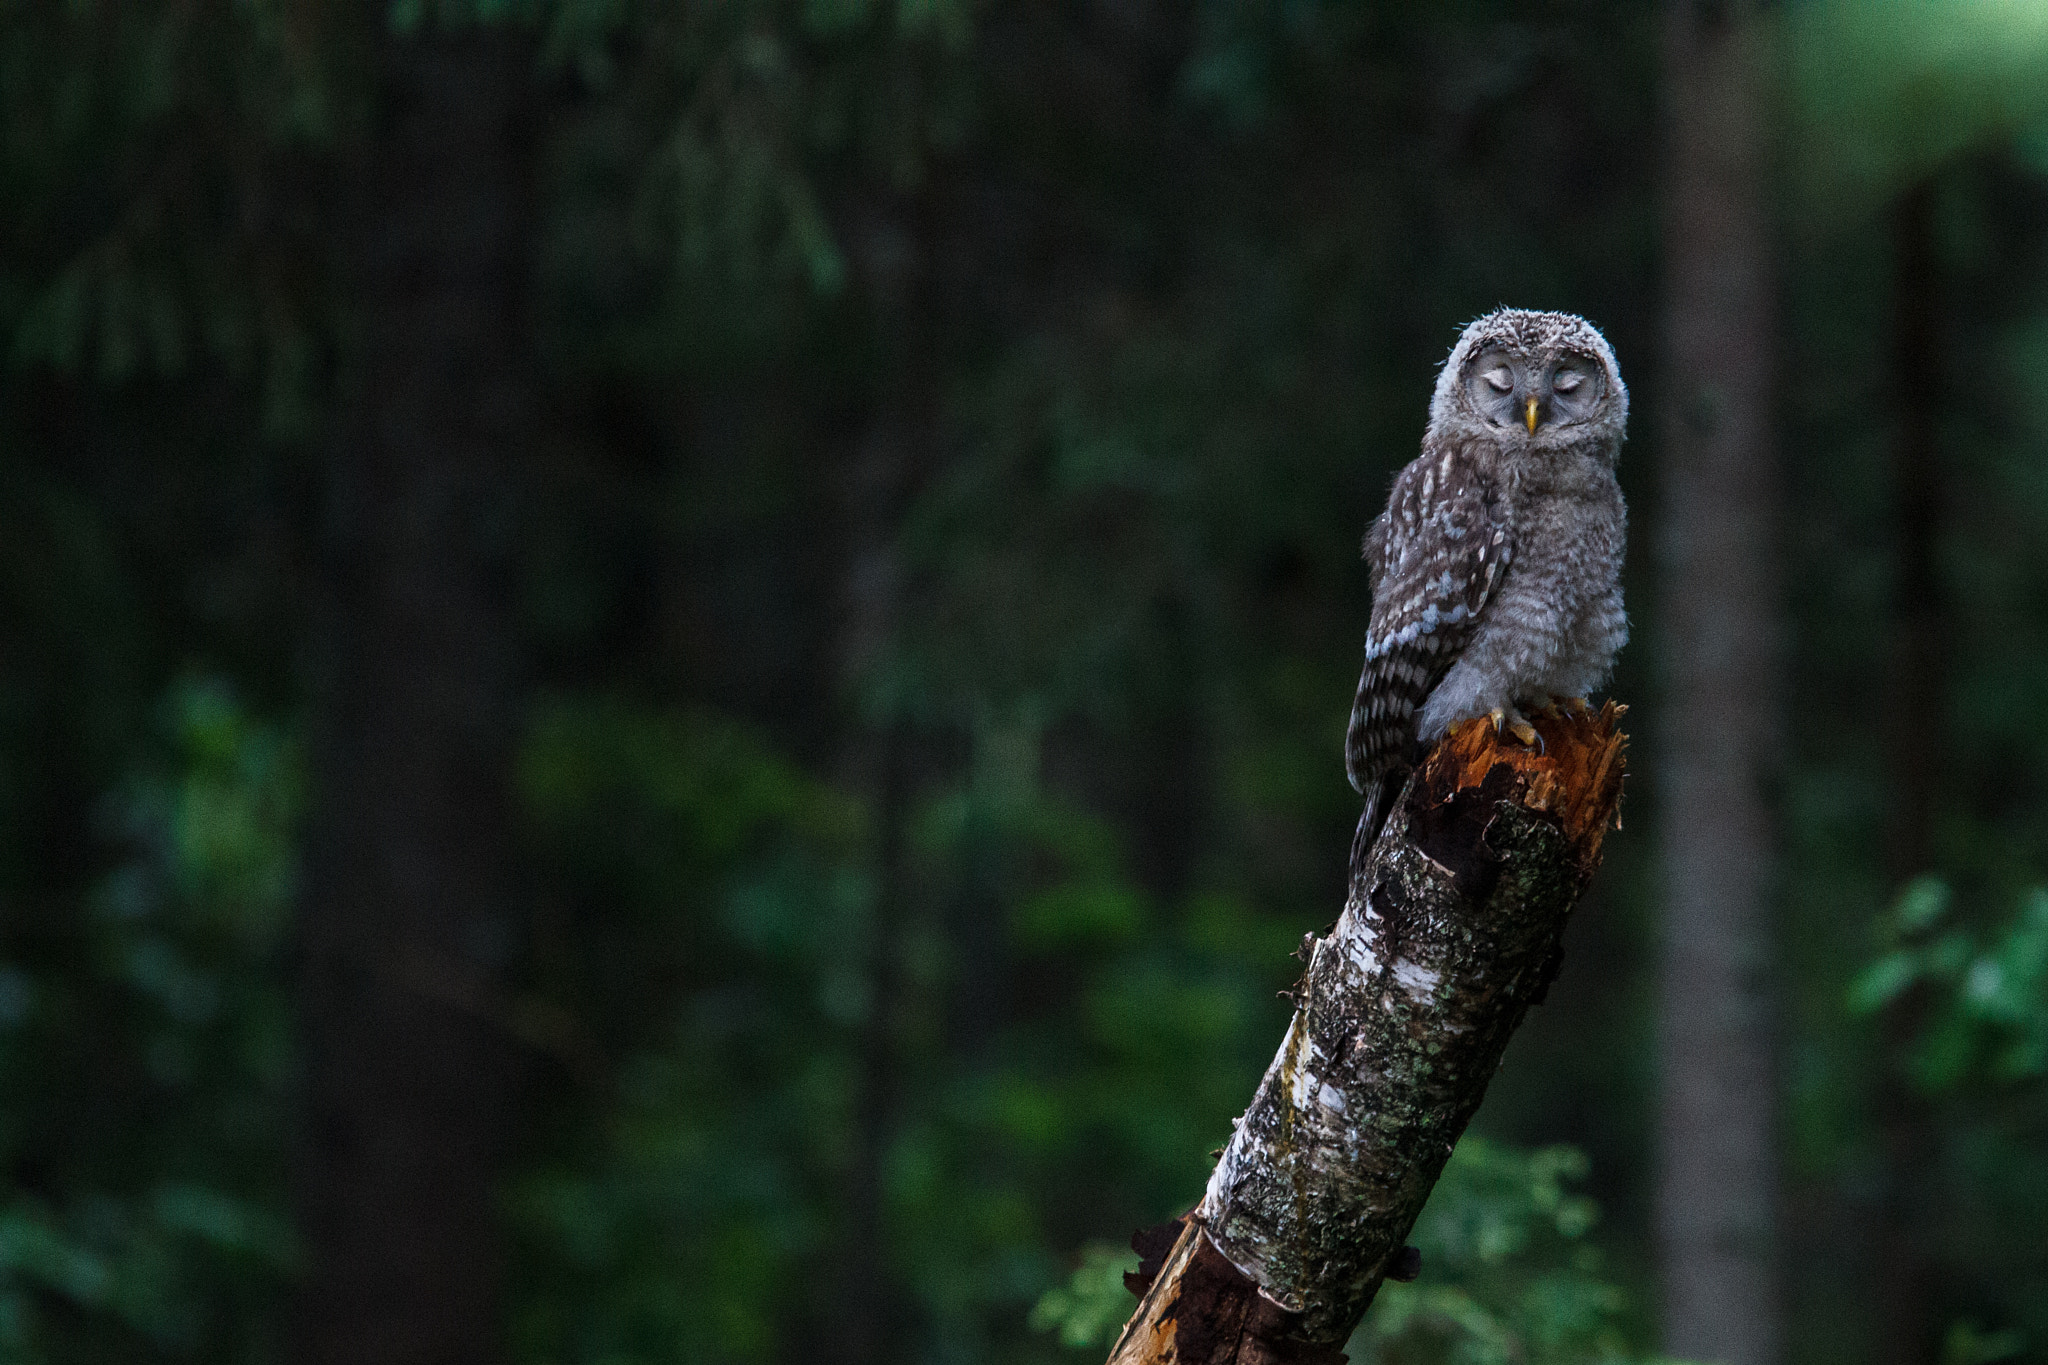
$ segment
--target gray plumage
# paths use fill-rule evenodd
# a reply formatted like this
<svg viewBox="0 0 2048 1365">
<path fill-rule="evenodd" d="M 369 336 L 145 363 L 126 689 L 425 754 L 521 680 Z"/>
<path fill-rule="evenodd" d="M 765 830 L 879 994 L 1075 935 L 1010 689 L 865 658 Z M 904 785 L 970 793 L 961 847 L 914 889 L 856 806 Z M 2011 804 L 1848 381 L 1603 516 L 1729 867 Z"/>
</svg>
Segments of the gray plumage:
<svg viewBox="0 0 2048 1365">
<path fill-rule="evenodd" d="M 1375 837 L 1381 809 L 1423 745 L 1437 740 L 1457 720 L 1498 711 L 1505 722 L 1520 723 L 1518 705 L 1584 696 L 1603 684 L 1628 633 L 1620 586 L 1626 512 L 1614 472 L 1624 434 L 1629 400 L 1611 349 L 1596 328 L 1572 314 L 1500 310 L 1468 325 L 1439 374 L 1420 456 L 1397 475 L 1387 505 L 1364 539 L 1373 593 L 1365 661 L 1346 739 L 1346 774 L 1367 800 L 1360 840 Z"/>
</svg>

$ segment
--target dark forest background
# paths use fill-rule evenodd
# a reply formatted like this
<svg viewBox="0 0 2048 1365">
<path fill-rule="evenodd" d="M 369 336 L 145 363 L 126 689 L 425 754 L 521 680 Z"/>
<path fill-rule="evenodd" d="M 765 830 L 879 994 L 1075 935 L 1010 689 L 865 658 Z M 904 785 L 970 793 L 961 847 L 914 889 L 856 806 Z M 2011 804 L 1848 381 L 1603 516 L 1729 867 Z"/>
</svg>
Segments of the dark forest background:
<svg viewBox="0 0 2048 1365">
<path fill-rule="evenodd" d="M 1418 1231 L 1423 1278 L 1386 1291 L 1351 1348 L 1355 1361 L 1538 1362 L 1650 1358 L 1682 1241 L 1659 1235 L 1657 1210 L 1711 1195 L 1774 1210 L 1743 1248 L 1777 1296 L 1721 1305 L 1802 1363 L 2048 1361 L 2048 9 L 1989 0 L 1719 2 L 1397 0 L 5 0 L 0 41 L 0 1360 L 32 1362 L 1040 1362 L 1097 1360 L 1127 1311 L 1125 1238 L 1188 1207 L 1281 1033 L 1298 940 L 1335 918 L 1356 806 L 1339 755 L 1368 603 L 1357 539 L 1420 438 L 1432 374 L 1465 321 L 1498 304 L 1580 311 L 1606 329 L 1633 389 L 1631 643 L 1612 691 L 1635 708 L 1632 795 L 1547 1004 L 1524 1030 Z M 1674 706 L 1684 605 L 1657 547 L 1720 536 L 1726 507 L 1672 491 L 1673 446 L 1722 420 L 1668 330 L 1687 176 L 1672 91 L 1681 27 L 1750 44 L 1765 152 L 1753 169 L 1771 303 L 1737 347 L 1769 367 L 1769 442 L 1749 507 L 1769 524 L 1769 755 L 1753 791 L 1769 819 L 1768 926 L 1744 967 L 1768 1044 L 1771 1151 L 1748 1190 L 1660 1188 L 1659 1108 L 1687 1066 L 1656 1021 L 1731 1008 L 1660 963 L 1663 849 L 1701 831 L 1660 820 L 1659 752 L 1722 742 L 1717 712 Z"/>
</svg>

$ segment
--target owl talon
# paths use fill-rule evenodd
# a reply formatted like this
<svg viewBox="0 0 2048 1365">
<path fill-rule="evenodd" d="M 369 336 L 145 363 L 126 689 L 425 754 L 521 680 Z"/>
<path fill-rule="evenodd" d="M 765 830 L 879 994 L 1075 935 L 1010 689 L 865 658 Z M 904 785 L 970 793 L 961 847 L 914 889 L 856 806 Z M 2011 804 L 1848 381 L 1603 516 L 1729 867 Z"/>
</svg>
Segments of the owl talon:
<svg viewBox="0 0 2048 1365">
<path fill-rule="evenodd" d="M 1512 708 L 1497 707 L 1489 710 L 1488 715 L 1497 735 L 1504 729 L 1525 746 L 1543 750 L 1541 736 L 1527 720 Z"/>
</svg>

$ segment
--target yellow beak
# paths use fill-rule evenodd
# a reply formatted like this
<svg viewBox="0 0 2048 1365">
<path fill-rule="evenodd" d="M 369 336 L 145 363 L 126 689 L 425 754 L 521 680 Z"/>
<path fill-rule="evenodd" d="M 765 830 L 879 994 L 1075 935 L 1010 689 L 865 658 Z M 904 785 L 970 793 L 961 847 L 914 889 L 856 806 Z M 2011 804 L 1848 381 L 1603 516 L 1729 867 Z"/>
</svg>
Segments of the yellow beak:
<svg viewBox="0 0 2048 1365">
<path fill-rule="evenodd" d="M 1525 423 L 1529 433 L 1533 435 L 1538 425 L 1538 400 L 1533 396 L 1526 398 L 1525 413 Z"/>
</svg>

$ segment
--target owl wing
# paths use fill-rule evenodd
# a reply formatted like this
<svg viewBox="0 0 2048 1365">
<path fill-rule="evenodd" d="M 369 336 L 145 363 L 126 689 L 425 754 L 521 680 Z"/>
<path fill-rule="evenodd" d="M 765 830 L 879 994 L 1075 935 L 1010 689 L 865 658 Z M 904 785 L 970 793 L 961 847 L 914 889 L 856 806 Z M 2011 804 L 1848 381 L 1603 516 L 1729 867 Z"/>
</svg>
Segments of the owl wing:
<svg viewBox="0 0 2048 1365">
<path fill-rule="evenodd" d="M 1506 496 L 1468 444 L 1459 443 L 1410 463 L 1396 479 L 1387 507 L 1367 535 L 1365 549 L 1374 589 L 1364 665 L 1350 718 L 1345 753 L 1347 775 L 1356 790 L 1371 794 L 1389 770 L 1406 764 L 1415 736 L 1415 712 L 1459 656 L 1513 558 L 1514 543 Z"/>
</svg>

